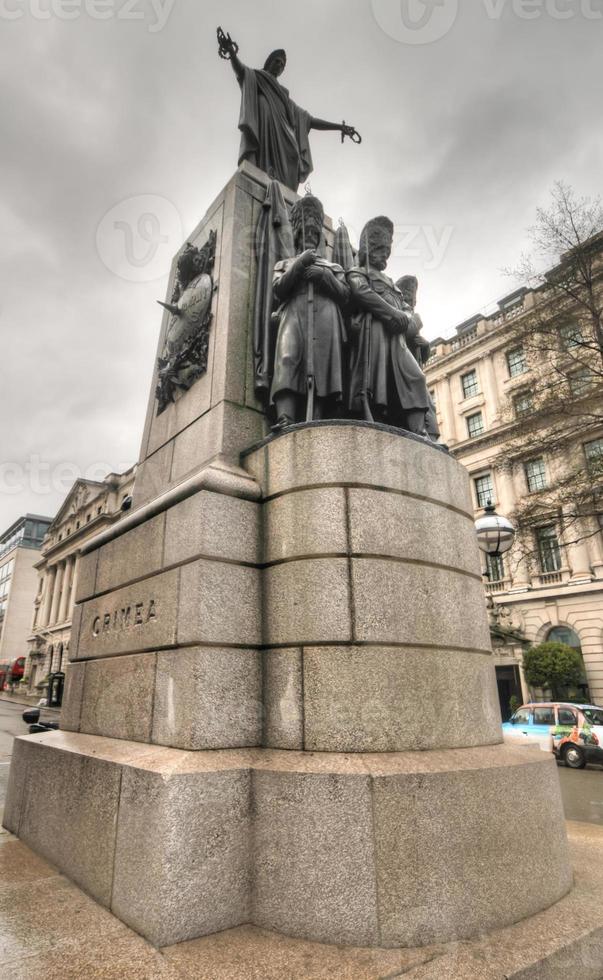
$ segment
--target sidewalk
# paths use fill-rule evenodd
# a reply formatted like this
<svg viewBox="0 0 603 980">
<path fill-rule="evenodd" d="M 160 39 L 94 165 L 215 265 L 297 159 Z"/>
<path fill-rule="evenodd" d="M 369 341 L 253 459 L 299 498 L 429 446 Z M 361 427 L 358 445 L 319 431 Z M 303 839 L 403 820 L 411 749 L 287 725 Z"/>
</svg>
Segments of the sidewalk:
<svg viewBox="0 0 603 980">
<path fill-rule="evenodd" d="M 26 707 L 37 707 L 40 699 L 40 695 L 11 694 L 4 691 L 0 693 L 0 701 L 5 701 L 16 704 L 20 704 Z M 55 714 L 58 716 L 60 715 L 60 708 L 41 707 L 41 710 Z"/>
<path fill-rule="evenodd" d="M 422 949 L 375 949 L 336 947 L 294 939 L 251 926 L 244 926 L 200 939 L 157 950 L 103 908 L 10 833 L 0 830 L 0 975 L 6 980 L 179 980 L 394 980 L 540 980 L 553 980 L 567 976 L 581 980 L 600 980 L 603 973 L 603 869 L 600 857 L 603 844 L 603 829 L 584 824 L 567 824 L 576 877 L 576 889 L 549 910 L 481 939 Z"/>
</svg>

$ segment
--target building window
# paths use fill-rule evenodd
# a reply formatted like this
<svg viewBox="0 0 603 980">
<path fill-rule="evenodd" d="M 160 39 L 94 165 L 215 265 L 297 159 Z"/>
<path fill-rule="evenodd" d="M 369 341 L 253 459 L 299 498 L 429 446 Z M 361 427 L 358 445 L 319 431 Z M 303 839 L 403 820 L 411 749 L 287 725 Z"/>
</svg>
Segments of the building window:
<svg viewBox="0 0 603 980">
<path fill-rule="evenodd" d="M 461 381 L 463 394 L 463 398 L 467 399 L 479 394 L 479 390 L 477 374 L 475 368 L 461 376 Z"/>
<path fill-rule="evenodd" d="M 564 351 L 568 351 L 584 343 L 584 338 L 579 326 L 574 323 L 562 325 L 560 332 L 561 347 Z"/>
<path fill-rule="evenodd" d="M 498 556 L 486 555 L 486 566 L 488 577 L 490 582 L 501 582 L 504 578 L 504 565 L 502 556 Z"/>
<path fill-rule="evenodd" d="M 603 437 L 584 444 L 584 448 L 588 469 L 591 474 L 599 474 L 603 473 Z"/>
<path fill-rule="evenodd" d="M 546 638 L 546 642 L 558 642 L 563 643 L 581 652 L 581 642 L 577 633 L 572 629 L 566 626 L 558 626 L 551 629 L 548 633 Z"/>
<path fill-rule="evenodd" d="M 490 503 L 494 503 L 494 489 L 492 475 L 490 473 L 474 478 L 475 491 L 478 507 L 484 508 Z"/>
<path fill-rule="evenodd" d="M 528 489 L 531 492 L 536 492 L 545 488 L 547 484 L 546 471 L 543 457 L 538 459 L 532 460 L 525 464 L 525 471 Z"/>
<path fill-rule="evenodd" d="M 510 377 L 515 377 L 524 373 L 527 369 L 527 366 L 524 349 L 520 347 L 513 350 L 507 353 L 507 363 Z"/>
<path fill-rule="evenodd" d="M 588 369 L 583 369 L 571 375 L 568 379 L 570 390 L 573 397 L 578 398 L 582 397 L 588 393 L 593 381 L 593 377 L 591 373 Z"/>
<path fill-rule="evenodd" d="M 541 572 L 545 573 L 558 571 L 561 567 L 561 557 L 559 543 L 556 531 L 554 526 L 550 525 L 537 530 L 537 541 Z"/>
<path fill-rule="evenodd" d="M 430 391 L 429 389 L 429 395 L 432 401 L 434 409 L 437 410 L 437 405 L 436 394 L 435 389 L 431 389 Z"/>
<path fill-rule="evenodd" d="M 482 413 L 479 412 L 467 417 L 467 429 L 469 438 L 474 438 L 482 434 L 485 430 L 485 428 Z"/>
<path fill-rule="evenodd" d="M 534 406 L 533 397 L 530 392 L 523 392 L 514 398 L 513 403 L 515 416 L 520 417 L 532 414 Z"/>
</svg>

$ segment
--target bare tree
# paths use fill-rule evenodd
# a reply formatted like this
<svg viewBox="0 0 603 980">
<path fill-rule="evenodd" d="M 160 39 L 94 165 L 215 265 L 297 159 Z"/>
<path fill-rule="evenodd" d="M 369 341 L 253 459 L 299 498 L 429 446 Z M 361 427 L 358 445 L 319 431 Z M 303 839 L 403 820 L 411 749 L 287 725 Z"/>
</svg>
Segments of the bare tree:
<svg viewBox="0 0 603 980">
<path fill-rule="evenodd" d="M 509 338 L 511 347 L 523 353 L 528 369 L 525 388 L 515 388 L 507 409 L 510 437 L 501 465 L 525 465 L 537 459 L 546 460 L 546 479 L 520 502 L 511 516 L 519 528 L 518 546 L 524 555 L 534 551 L 534 531 L 548 520 L 555 521 L 567 546 L 599 532 L 599 515 L 603 513 L 603 428 L 603 205 L 600 199 L 580 198 L 566 183 L 558 182 L 553 186 L 550 207 L 538 209 L 536 223 L 529 231 L 533 250 L 510 274 L 523 280 L 532 289 L 526 293 L 523 313 L 512 321 Z"/>
</svg>

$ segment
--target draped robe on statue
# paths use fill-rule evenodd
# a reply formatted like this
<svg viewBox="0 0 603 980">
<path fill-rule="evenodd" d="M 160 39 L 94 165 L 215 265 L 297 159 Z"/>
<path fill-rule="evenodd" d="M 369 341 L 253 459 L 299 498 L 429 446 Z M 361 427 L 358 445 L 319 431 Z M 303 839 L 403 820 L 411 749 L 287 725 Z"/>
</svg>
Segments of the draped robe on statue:
<svg viewBox="0 0 603 980">
<path fill-rule="evenodd" d="M 241 82 L 241 107 L 239 125 L 242 134 L 238 162 L 247 160 L 295 191 L 307 179 L 313 168 L 309 139 L 312 116 L 292 101 L 287 90 L 268 71 L 244 67 Z"/>
</svg>

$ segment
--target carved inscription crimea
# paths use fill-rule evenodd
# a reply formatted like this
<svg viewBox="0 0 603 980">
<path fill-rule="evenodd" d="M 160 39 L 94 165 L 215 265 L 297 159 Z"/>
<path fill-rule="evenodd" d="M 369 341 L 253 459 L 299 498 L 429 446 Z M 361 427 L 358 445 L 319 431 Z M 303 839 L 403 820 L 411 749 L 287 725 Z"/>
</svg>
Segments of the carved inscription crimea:
<svg viewBox="0 0 603 980">
<path fill-rule="evenodd" d="M 98 637 L 102 634 L 114 632 L 121 632 L 148 624 L 158 619 L 155 599 L 150 599 L 147 603 L 141 602 L 121 607 L 112 611 L 108 611 L 94 618 L 91 629 L 93 637 Z"/>
</svg>

